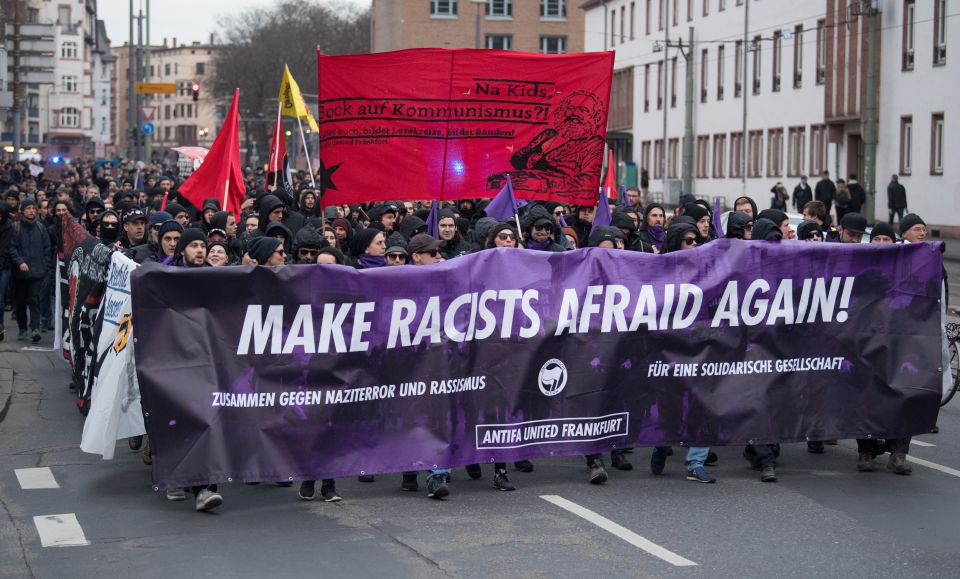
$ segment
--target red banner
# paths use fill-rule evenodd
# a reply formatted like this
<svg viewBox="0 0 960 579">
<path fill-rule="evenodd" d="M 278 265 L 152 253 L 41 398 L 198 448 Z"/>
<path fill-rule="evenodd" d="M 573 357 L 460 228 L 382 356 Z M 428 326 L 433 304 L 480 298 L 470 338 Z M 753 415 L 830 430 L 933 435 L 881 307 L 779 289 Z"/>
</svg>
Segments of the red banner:
<svg viewBox="0 0 960 579">
<path fill-rule="evenodd" d="M 398 52 L 343 56 L 318 56 L 320 167 L 323 205 L 398 199 L 453 199 L 495 196 L 510 175 L 517 197 L 589 205 L 596 204 L 601 176 L 614 52 L 550 55 L 488 50 L 411 49 Z"/>
</svg>

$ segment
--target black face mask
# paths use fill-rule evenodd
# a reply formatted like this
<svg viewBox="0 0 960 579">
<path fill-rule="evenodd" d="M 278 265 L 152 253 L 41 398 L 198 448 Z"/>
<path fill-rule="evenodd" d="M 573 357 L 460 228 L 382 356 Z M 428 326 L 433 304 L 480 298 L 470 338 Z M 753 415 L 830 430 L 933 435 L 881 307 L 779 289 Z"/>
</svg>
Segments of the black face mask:
<svg viewBox="0 0 960 579">
<path fill-rule="evenodd" d="M 107 243 L 111 243 L 117 240 L 119 236 L 119 226 L 113 224 L 106 226 L 101 223 L 100 228 L 100 239 Z"/>
</svg>

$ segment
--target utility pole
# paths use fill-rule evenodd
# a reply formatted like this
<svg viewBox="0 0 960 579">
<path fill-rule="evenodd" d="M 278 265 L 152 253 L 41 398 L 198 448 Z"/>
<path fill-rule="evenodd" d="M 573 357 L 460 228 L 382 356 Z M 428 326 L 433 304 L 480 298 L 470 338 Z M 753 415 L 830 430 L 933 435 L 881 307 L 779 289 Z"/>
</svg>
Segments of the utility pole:
<svg viewBox="0 0 960 579">
<path fill-rule="evenodd" d="M 693 194 L 693 171 L 694 149 L 693 122 L 694 92 L 694 69 L 695 61 L 694 38 L 694 28 L 689 26 L 689 37 L 687 49 L 683 54 L 685 58 L 686 74 L 685 129 L 684 134 L 682 171 L 684 193 Z M 701 67 L 706 66 L 706 62 L 702 62 Z"/>
<path fill-rule="evenodd" d="M 20 56 L 21 52 L 20 41 L 20 27 L 21 17 L 20 12 L 21 4 L 21 0 L 14 0 L 13 37 L 14 46 L 13 57 L 12 94 L 13 101 L 11 111 L 13 118 L 13 158 L 14 164 L 20 160 L 19 153 L 22 144 L 21 137 L 21 116 L 20 97 L 21 83 L 19 82 L 20 68 Z"/>
<path fill-rule="evenodd" d="M 138 44 L 136 53 L 137 79 L 140 82 L 144 81 L 143 52 L 143 23 L 144 17 L 142 9 L 138 13 L 137 21 L 138 37 Z M 136 110 L 134 113 L 137 120 L 136 127 L 138 133 L 137 144 L 137 159 L 142 161 L 145 160 L 144 153 L 144 136 L 140 128 L 140 124 L 139 120 L 143 102 L 143 95 L 138 94 L 136 99 L 137 103 Z"/>
<path fill-rule="evenodd" d="M 144 68 L 146 75 L 146 80 L 149 82 L 152 78 L 150 66 L 151 57 L 150 40 L 150 0 L 146 0 L 146 47 Z M 152 135 L 145 135 L 144 140 L 145 154 L 144 161 L 148 163 L 152 160 Z M 152 94 L 145 95 L 146 104 L 152 104 L 153 96 Z"/>
<path fill-rule="evenodd" d="M 749 46 L 749 10 L 750 2 L 746 1 L 745 6 L 743 46 L 742 55 L 743 59 L 742 66 L 742 84 L 741 92 L 743 99 L 742 127 L 740 152 L 741 152 L 740 164 L 742 187 L 742 195 L 747 195 L 747 154 L 748 150 L 747 145 L 748 140 L 747 133 L 748 105 L 748 66 L 749 60 L 748 55 L 750 51 Z"/>
<path fill-rule="evenodd" d="M 876 55 L 877 33 L 877 20 L 879 12 L 879 2 L 867 0 L 858 6 L 868 25 L 867 50 L 866 100 L 865 107 L 864 169 L 863 184 L 867 194 L 866 207 L 863 213 L 871 221 L 875 218 L 876 204 L 876 161 L 877 139 L 877 71 Z"/>
<path fill-rule="evenodd" d="M 128 108 L 127 155 L 129 159 L 136 161 L 136 147 L 138 126 L 137 119 L 136 93 L 135 89 L 136 83 L 136 66 L 134 42 L 134 0 L 130 0 L 129 5 L 130 10 L 129 17 L 128 63 Z"/>
<path fill-rule="evenodd" d="M 663 185 L 663 202 L 667 203 L 667 158 L 669 149 L 668 144 L 668 118 L 669 104 L 667 98 L 667 87 L 669 83 L 669 65 L 668 52 L 670 44 L 669 37 L 670 26 L 669 13 L 670 0 L 664 0 L 663 5 L 664 9 L 663 14 L 664 24 L 663 71 L 663 78 L 662 95 L 664 115 L 663 116 L 663 131 L 660 166 Z"/>
</svg>

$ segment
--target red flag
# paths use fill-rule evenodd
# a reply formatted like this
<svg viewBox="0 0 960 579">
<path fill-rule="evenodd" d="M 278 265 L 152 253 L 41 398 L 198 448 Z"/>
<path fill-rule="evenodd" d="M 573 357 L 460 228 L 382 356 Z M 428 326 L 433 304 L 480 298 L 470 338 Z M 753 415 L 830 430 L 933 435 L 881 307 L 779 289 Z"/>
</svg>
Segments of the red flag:
<svg viewBox="0 0 960 579">
<path fill-rule="evenodd" d="M 224 123 L 214 142 L 202 163 L 179 188 L 179 193 L 197 208 L 201 208 L 204 199 L 213 198 L 219 200 L 223 210 L 233 212 L 239 221 L 240 215 L 240 208 L 245 195 L 245 190 L 239 156 L 239 136 L 238 111 L 239 89 L 237 89 Z"/>
<path fill-rule="evenodd" d="M 608 199 L 617 199 L 617 192 L 614 155 L 612 149 L 609 152 L 609 161 L 603 187 L 604 188 Z"/>
<path fill-rule="evenodd" d="M 278 185 L 282 179 L 281 173 L 284 167 L 284 159 L 286 155 L 285 139 L 283 131 L 280 108 L 278 108 L 277 118 L 270 144 L 270 153 L 267 171 L 268 175 L 272 174 L 265 184 L 265 191 L 269 190 L 270 184 Z"/>
<path fill-rule="evenodd" d="M 510 176 L 516 198 L 594 206 L 601 183 L 614 52 L 551 55 L 531 54 L 511 51 L 425 48 L 385 53 L 336 56 L 318 55 L 318 120 L 320 124 L 318 182 L 323 193 L 322 206 L 419 197 L 442 200 L 495 196 Z"/>
</svg>

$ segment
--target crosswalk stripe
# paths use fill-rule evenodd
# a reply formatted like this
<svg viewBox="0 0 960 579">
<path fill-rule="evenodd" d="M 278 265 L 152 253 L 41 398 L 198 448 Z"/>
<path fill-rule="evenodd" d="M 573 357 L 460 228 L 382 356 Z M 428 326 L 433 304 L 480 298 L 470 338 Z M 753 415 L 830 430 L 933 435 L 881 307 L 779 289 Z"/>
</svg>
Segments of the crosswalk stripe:
<svg viewBox="0 0 960 579">
<path fill-rule="evenodd" d="M 31 468 L 15 469 L 15 473 L 20 485 L 23 490 L 44 489 L 53 489 L 60 488 L 50 468 L 48 467 L 40 467 L 38 468 Z"/>
<path fill-rule="evenodd" d="M 39 516 L 33 517 L 41 543 L 42 547 L 55 547 L 86 546 L 90 544 L 86 538 L 80 525 L 74 513 Z"/>
</svg>

